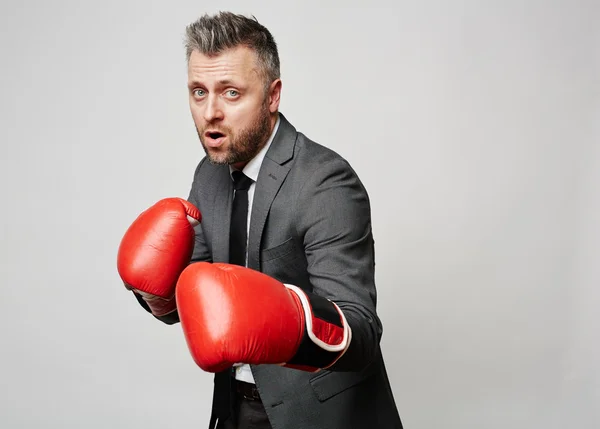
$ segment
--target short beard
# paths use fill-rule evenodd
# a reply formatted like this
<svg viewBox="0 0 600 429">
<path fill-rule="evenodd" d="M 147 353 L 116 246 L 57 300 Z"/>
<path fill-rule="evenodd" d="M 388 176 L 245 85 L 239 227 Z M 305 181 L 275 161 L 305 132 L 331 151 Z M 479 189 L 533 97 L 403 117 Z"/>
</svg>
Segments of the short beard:
<svg viewBox="0 0 600 429">
<path fill-rule="evenodd" d="M 262 109 L 256 121 L 247 128 L 239 131 L 235 136 L 228 132 L 228 135 L 231 140 L 226 154 L 219 154 L 216 159 L 207 149 L 204 143 L 202 134 L 197 130 L 198 134 L 207 157 L 210 163 L 214 165 L 229 165 L 248 162 L 260 151 L 268 139 L 270 132 L 270 116 L 268 106 L 266 103 Z"/>
</svg>

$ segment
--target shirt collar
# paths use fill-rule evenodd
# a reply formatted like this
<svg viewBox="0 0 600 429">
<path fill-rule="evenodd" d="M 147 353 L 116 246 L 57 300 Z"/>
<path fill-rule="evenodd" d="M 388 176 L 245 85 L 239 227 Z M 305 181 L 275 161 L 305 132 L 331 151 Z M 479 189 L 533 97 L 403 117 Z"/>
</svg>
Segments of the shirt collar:
<svg viewBox="0 0 600 429">
<path fill-rule="evenodd" d="M 255 182 L 257 181 L 261 166 L 265 156 L 268 150 L 274 139 L 274 137 L 278 129 L 280 122 L 280 118 L 278 113 L 276 122 L 272 132 L 267 142 L 263 148 L 246 164 L 242 171 L 244 174 Z M 236 170 L 233 166 L 229 165 L 230 174 Z"/>
</svg>

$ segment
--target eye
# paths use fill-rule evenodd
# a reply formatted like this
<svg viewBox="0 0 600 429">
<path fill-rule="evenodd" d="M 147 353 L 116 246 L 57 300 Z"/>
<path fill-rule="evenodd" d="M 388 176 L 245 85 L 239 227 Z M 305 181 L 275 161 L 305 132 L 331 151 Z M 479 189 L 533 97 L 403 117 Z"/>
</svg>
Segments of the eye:
<svg viewBox="0 0 600 429">
<path fill-rule="evenodd" d="M 227 96 L 231 98 L 235 98 L 239 96 L 239 92 L 235 90 L 230 90 L 226 91 Z"/>
<path fill-rule="evenodd" d="M 193 95 L 196 97 L 200 98 L 202 97 L 206 94 L 204 90 L 200 89 L 196 89 L 193 91 Z"/>
</svg>

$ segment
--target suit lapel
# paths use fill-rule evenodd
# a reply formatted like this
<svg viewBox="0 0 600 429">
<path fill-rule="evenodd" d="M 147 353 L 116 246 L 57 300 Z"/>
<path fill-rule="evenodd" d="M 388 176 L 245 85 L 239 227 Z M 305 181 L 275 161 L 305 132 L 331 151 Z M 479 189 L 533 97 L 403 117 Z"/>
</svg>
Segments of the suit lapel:
<svg viewBox="0 0 600 429">
<path fill-rule="evenodd" d="M 214 236 L 213 241 L 213 262 L 229 262 L 229 247 L 230 221 L 232 205 L 233 187 L 228 166 L 219 167 L 219 172 L 214 176 L 215 196 L 213 207 Z"/>
<path fill-rule="evenodd" d="M 295 128 L 288 121 L 280 112 L 280 124 L 278 130 L 261 166 L 256 185 L 252 209 L 248 243 L 248 267 L 260 271 L 260 255 L 261 239 L 268 214 L 273 201 L 282 184 L 290 170 L 290 166 L 287 162 L 292 159 L 297 135 Z"/>
<path fill-rule="evenodd" d="M 248 245 L 248 267 L 258 270 L 260 269 L 259 253 L 262 234 L 271 205 L 276 195 L 289 171 L 289 168 L 283 167 L 265 157 L 257 182 L 253 203 Z"/>
</svg>

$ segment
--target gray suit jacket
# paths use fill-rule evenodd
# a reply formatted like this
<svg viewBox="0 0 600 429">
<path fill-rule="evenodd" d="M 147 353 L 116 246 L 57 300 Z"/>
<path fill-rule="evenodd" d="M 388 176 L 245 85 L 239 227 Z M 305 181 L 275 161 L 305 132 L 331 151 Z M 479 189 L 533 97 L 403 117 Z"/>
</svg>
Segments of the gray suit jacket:
<svg viewBox="0 0 600 429">
<path fill-rule="evenodd" d="M 351 166 L 336 153 L 310 140 L 295 129 L 280 113 L 281 123 L 262 164 L 256 185 L 248 241 L 248 267 L 265 273 L 284 283 L 292 284 L 336 302 L 343 312 L 352 329 L 352 340 L 348 351 L 332 368 L 313 373 L 271 365 L 252 365 L 252 372 L 273 429 L 398 429 L 402 426 L 390 386 L 379 344 L 383 327 L 376 313 L 376 290 L 374 280 L 374 250 L 368 194 Z M 229 228 L 233 189 L 228 167 L 212 165 L 204 158 L 196 168 L 189 199 L 202 213 L 202 223 L 197 227 L 193 261 L 229 262 Z M 178 319 L 170 319 L 166 323 L 176 323 Z M 277 311 L 264 308 L 256 311 Z"/>
</svg>

